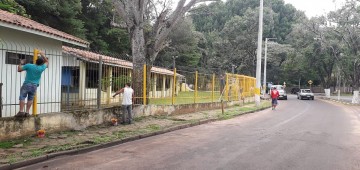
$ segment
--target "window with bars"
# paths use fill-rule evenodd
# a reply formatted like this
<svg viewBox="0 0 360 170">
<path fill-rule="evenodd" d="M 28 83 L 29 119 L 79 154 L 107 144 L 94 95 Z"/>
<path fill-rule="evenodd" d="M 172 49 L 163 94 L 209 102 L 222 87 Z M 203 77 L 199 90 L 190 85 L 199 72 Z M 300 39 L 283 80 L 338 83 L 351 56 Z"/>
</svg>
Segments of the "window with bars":
<svg viewBox="0 0 360 170">
<path fill-rule="evenodd" d="M 33 56 L 31 55 L 22 54 L 18 53 L 10 52 L 6 52 L 6 55 L 5 64 L 18 65 L 20 64 L 20 60 L 25 59 L 26 61 L 26 63 L 33 63 Z"/>
</svg>

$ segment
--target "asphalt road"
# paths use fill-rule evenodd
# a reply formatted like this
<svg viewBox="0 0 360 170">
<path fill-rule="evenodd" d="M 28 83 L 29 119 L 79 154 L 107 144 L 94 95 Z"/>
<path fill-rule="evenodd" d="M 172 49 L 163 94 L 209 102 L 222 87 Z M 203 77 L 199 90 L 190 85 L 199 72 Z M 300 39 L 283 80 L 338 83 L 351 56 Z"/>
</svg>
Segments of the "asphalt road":
<svg viewBox="0 0 360 170">
<path fill-rule="evenodd" d="M 230 120 L 220 121 L 181 130 L 128 143 L 80 155 L 62 157 L 27 167 L 22 169 L 91 169 L 117 169 L 125 170 L 130 169 L 149 170 L 154 169 L 179 170 L 183 169 L 208 170 L 216 169 L 253 170 L 290 170 L 294 169 L 305 170 L 343 170 L 360 169 L 360 108 L 356 106 L 346 106 L 319 100 L 297 100 L 295 96 L 289 96 L 289 100 L 280 102 L 278 109 L 274 111 L 270 109 L 259 112 L 238 117 Z"/>
</svg>

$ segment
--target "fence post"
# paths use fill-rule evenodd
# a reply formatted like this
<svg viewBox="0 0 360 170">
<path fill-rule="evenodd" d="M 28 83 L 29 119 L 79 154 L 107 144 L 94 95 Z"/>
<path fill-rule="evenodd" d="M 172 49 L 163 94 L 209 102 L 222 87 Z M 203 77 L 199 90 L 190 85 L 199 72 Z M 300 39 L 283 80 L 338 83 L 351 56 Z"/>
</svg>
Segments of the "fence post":
<svg viewBox="0 0 360 170">
<path fill-rule="evenodd" d="M 214 102 L 214 98 L 215 88 L 215 75 L 213 72 L 212 81 L 212 102 Z"/>
<path fill-rule="evenodd" d="M 157 74 L 155 73 L 153 74 L 153 78 L 152 83 L 153 81 L 152 86 L 152 98 L 157 98 Z"/>
<path fill-rule="evenodd" d="M 105 80 L 107 83 L 106 82 L 107 86 L 106 88 L 107 92 L 107 97 L 106 101 L 108 105 L 109 104 L 111 103 L 111 99 L 112 85 L 113 82 L 112 77 L 113 70 L 112 66 L 108 66 L 107 69 L 107 76 Z"/>
<path fill-rule="evenodd" d="M 173 82 L 172 95 L 172 105 L 176 104 L 175 103 L 175 95 L 176 81 L 176 68 L 174 68 Z"/>
<path fill-rule="evenodd" d="M 147 68 L 146 64 L 144 64 L 143 69 L 143 105 L 146 105 L 146 91 L 147 85 L 146 87 L 147 84 L 146 79 L 147 81 L 147 77 L 146 66 Z"/>
<path fill-rule="evenodd" d="M 2 103 L 2 89 L 3 83 L 0 83 L 0 117 L 2 117 L 3 101 Z"/>
<path fill-rule="evenodd" d="M 32 112 L 33 116 L 36 116 L 37 114 L 37 93 L 36 93 L 33 100 L 33 105 Z M 34 49 L 33 58 L 33 63 L 36 64 L 36 60 L 38 59 L 38 53 L 39 53 L 38 49 Z"/>
<path fill-rule="evenodd" d="M 167 97 L 166 92 L 166 75 L 163 75 L 162 78 L 162 85 L 161 96 L 162 98 Z"/>
<path fill-rule="evenodd" d="M 99 59 L 99 65 L 98 80 L 99 78 L 98 82 L 97 97 L 97 108 L 99 109 L 101 105 L 101 95 L 102 81 L 101 82 L 102 76 L 102 57 L 100 54 Z"/>
<path fill-rule="evenodd" d="M 194 95 L 194 103 L 196 103 L 197 94 L 198 80 L 198 71 L 196 71 L 195 74 L 195 80 Z"/>
<path fill-rule="evenodd" d="M 226 85 L 225 90 L 225 97 L 228 102 L 229 100 L 229 95 L 228 97 L 229 93 L 229 80 L 228 82 L 229 78 L 229 74 L 227 72 L 226 74 L 226 83 L 225 87 Z"/>
<path fill-rule="evenodd" d="M 81 107 L 85 106 L 86 102 L 86 74 L 87 66 L 85 62 L 84 61 L 80 61 L 80 65 L 79 86 L 79 104 Z"/>
</svg>

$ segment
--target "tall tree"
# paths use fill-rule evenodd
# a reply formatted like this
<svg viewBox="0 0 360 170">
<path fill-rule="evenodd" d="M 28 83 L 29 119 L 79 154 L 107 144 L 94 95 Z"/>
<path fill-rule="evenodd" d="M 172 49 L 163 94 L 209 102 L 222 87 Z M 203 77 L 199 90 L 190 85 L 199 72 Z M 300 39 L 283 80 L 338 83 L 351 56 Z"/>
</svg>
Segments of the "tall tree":
<svg viewBox="0 0 360 170">
<path fill-rule="evenodd" d="M 177 69 L 187 69 L 196 68 L 199 62 L 201 56 L 201 52 L 198 45 L 203 36 L 201 33 L 195 31 L 194 27 L 190 18 L 185 18 L 183 21 L 179 22 L 178 26 L 172 30 L 169 36 L 169 42 L 170 40 L 169 46 L 165 48 L 159 53 L 159 57 L 155 60 L 155 65 L 160 65 L 169 68 L 173 68 L 173 57 L 177 55 L 176 61 L 176 65 Z"/>
<path fill-rule="evenodd" d="M 360 34 L 360 6 L 357 0 L 348 0 L 346 4 L 343 7 L 336 11 L 332 12 L 328 15 L 330 25 L 329 27 L 336 38 L 340 39 L 342 43 L 340 45 L 339 55 L 336 58 L 338 62 L 338 66 L 340 67 L 344 76 L 355 88 L 355 89 L 359 89 L 360 85 Z M 339 44 L 336 45 L 339 46 Z"/>
<path fill-rule="evenodd" d="M 216 68 L 229 72 L 234 65 L 236 67 L 236 71 L 242 74 L 255 75 L 257 41 L 256 43 L 258 24 L 258 12 L 259 0 L 229 0 L 225 2 L 219 2 L 208 5 L 199 6 L 190 12 L 193 19 L 196 30 L 204 34 L 206 39 L 206 56 L 201 57 L 201 63 L 206 63 L 207 67 Z M 288 36 L 291 32 L 295 24 L 299 23 L 302 19 L 306 18 L 303 12 L 299 12 L 291 5 L 285 4 L 284 0 L 270 0 L 265 2 L 264 29 L 264 37 L 269 38 L 277 38 L 276 42 L 283 43 L 288 43 Z M 269 67 L 268 71 L 279 73 L 283 72 L 282 68 Z M 286 59 L 291 53 L 276 54 Z"/>
<path fill-rule="evenodd" d="M 168 39 L 169 34 L 175 27 L 180 20 L 184 17 L 185 13 L 191 9 L 194 5 L 200 2 L 208 1 L 210 0 L 191 0 L 187 2 L 187 0 L 179 0 L 176 8 L 172 12 L 169 7 L 171 4 L 167 1 L 137 0 L 113 0 L 115 8 L 124 20 L 122 26 L 126 27 L 130 35 L 133 60 L 133 84 L 136 90 L 135 94 L 141 97 L 142 91 L 143 75 L 143 64 L 149 64 L 148 70 L 151 69 L 152 64 L 161 50 L 169 44 Z"/>
<path fill-rule="evenodd" d="M 27 0 L 15 0 L 16 2 L 25 7 L 28 15 L 34 20 L 43 24 L 60 30 L 70 34 L 78 37 L 85 38 L 85 34 L 84 23 L 78 18 L 81 13 L 81 9 L 82 7 L 80 1 L 81 0 L 35 0 L 31 1 Z"/>
<path fill-rule="evenodd" d="M 115 55 L 126 54 L 130 53 L 130 47 L 128 34 L 127 34 L 125 29 L 117 28 L 112 27 L 111 23 L 119 19 L 115 18 L 113 9 L 113 5 L 111 0 L 101 0 L 103 1 L 95 0 L 81 0 L 82 10 L 80 17 L 84 24 L 86 38 L 90 43 L 90 47 L 92 50 L 111 55 Z"/>
<path fill-rule="evenodd" d="M 3 10 L 8 11 L 15 14 L 27 17 L 25 8 L 13 0 L 0 0 L 0 9 Z"/>
</svg>

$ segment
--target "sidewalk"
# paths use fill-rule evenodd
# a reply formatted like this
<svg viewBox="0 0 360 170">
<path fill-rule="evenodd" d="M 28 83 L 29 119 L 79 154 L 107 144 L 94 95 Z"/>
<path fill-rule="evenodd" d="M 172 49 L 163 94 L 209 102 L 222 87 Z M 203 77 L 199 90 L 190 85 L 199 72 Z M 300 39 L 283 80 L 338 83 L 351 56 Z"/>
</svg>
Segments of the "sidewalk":
<svg viewBox="0 0 360 170">
<path fill-rule="evenodd" d="M 168 132 L 213 121 L 220 120 L 229 119 L 246 113 L 250 113 L 270 107 L 270 101 L 262 101 L 261 107 L 257 109 L 253 103 L 242 106 L 236 106 L 226 109 L 223 115 L 220 110 L 213 110 L 181 115 L 165 116 L 139 117 L 134 120 L 134 124 L 126 125 L 111 126 L 110 121 L 108 125 L 104 125 L 93 127 L 80 131 L 69 131 L 52 134 L 46 134 L 45 138 L 30 137 L 16 140 L 0 142 L 0 169 L 10 169 L 20 167 L 53 158 L 57 156 L 74 154 L 88 152 L 94 150 L 119 144 L 134 140 Z"/>
</svg>

